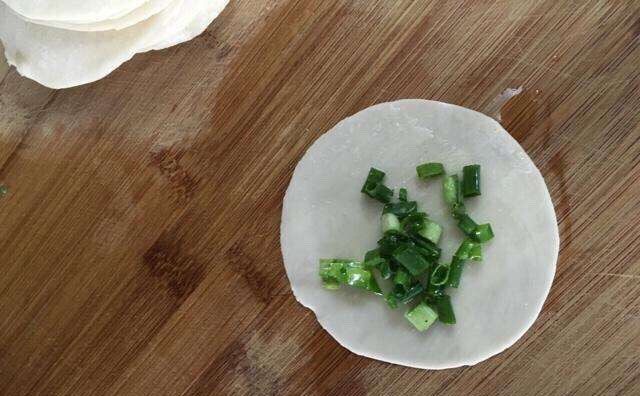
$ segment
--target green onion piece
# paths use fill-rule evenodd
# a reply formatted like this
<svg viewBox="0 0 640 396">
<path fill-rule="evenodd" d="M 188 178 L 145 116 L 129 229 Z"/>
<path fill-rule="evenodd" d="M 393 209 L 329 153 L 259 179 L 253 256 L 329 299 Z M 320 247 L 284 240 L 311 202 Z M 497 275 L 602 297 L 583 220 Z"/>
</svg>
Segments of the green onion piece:
<svg viewBox="0 0 640 396">
<path fill-rule="evenodd" d="M 426 293 L 429 298 L 434 298 L 439 296 L 444 295 L 445 290 L 447 285 L 438 285 L 440 286 L 433 285 L 429 282 L 428 286 L 427 287 Z"/>
<path fill-rule="evenodd" d="M 478 226 L 476 222 L 468 215 L 464 214 L 459 219 L 458 226 L 466 235 L 475 239 L 476 237 L 476 229 Z"/>
<path fill-rule="evenodd" d="M 450 268 L 449 274 L 449 278 L 447 284 L 449 287 L 458 288 L 460 283 L 461 278 L 465 263 L 464 261 L 454 256 Z"/>
<path fill-rule="evenodd" d="M 449 276 L 450 269 L 449 265 L 439 264 L 433 271 L 430 278 L 430 284 L 434 286 L 441 286 L 446 284 L 448 280 Z"/>
<path fill-rule="evenodd" d="M 385 300 L 390 308 L 394 309 L 397 308 L 398 304 L 396 296 L 392 293 L 389 293 L 385 295 Z"/>
<path fill-rule="evenodd" d="M 388 233 L 386 232 L 392 231 L 399 232 L 401 229 L 400 222 L 397 216 L 392 213 L 384 213 L 381 218 L 381 225 L 383 234 Z"/>
<path fill-rule="evenodd" d="M 458 202 L 458 194 L 459 180 L 457 175 L 451 175 L 444 178 L 443 183 L 443 191 L 444 199 L 447 204 L 451 206 Z"/>
<path fill-rule="evenodd" d="M 427 163 L 420 165 L 416 168 L 419 179 L 427 179 L 433 177 L 439 176 L 445 173 L 444 167 L 442 163 Z"/>
<path fill-rule="evenodd" d="M 347 284 L 351 286 L 360 288 L 367 289 L 372 275 L 369 271 L 359 268 L 347 268 Z"/>
<path fill-rule="evenodd" d="M 419 304 L 405 314 L 406 319 L 409 320 L 416 329 L 421 332 L 427 329 L 437 320 L 438 316 L 437 312 L 423 302 Z"/>
<path fill-rule="evenodd" d="M 459 248 L 455 254 L 455 256 L 461 260 L 467 260 L 471 259 L 479 261 L 477 256 L 479 255 L 481 260 L 481 246 L 480 244 L 469 239 L 465 239 L 462 243 Z"/>
<path fill-rule="evenodd" d="M 435 244 L 431 241 L 424 238 L 420 235 L 416 233 L 410 233 L 409 236 L 414 244 L 416 249 L 429 261 L 436 261 L 440 258 L 441 254 L 441 249 Z"/>
<path fill-rule="evenodd" d="M 391 258 L 394 252 L 399 246 L 404 245 L 408 242 L 407 237 L 399 233 L 389 232 L 382 237 L 378 242 L 379 253 L 381 257 L 386 258 Z"/>
<path fill-rule="evenodd" d="M 474 238 L 478 241 L 482 243 L 488 242 L 489 241 L 494 238 L 494 234 L 492 228 L 490 224 L 481 224 L 483 225 L 478 225 L 474 231 Z"/>
<path fill-rule="evenodd" d="M 393 259 L 409 271 L 413 276 L 417 276 L 423 273 L 430 267 L 429 262 L 412 246 L 408 245 L 404 245 L 395 250 L 393 254 Z"/>
<path fill-rule="evenodd" d="M 370 270 L 374 268 L 380 268 L 387 260 L 381 257 L 379 249 L 375 249 L 368 251 L 365 255 L 364 260 L 363 267 Z"/>
<path fill-rule="evenodd" d="M 480 182 L 480 177 L 481 169 L 480 165 L 471 165 L 463 167 L 463 179 L 462 188 L 464 197 L 472 197 L 481 195 Z"/>
<path fill-rule="evenodd" d="M 394 285 L 396 286 L 400 286 L 402 290 L 402 293 L 405 293 L 410 287 L 412 282 L 412 278 L 410 274 L 406 271 L 403 269 L 399 269 L 396 273 L 394 277 Z"/>
<path fill-rule="evenodd" d="M 474 244 L 471 250 L 469 255 L 469 259 L 475 261 L 482 261 L 483 258 L 482 253 L 482 245 L 479 243 L 475 243 L 477 244 Z"/>
<path fill-rule="evenodd" d="M 424 238 L 431 241 L 435 244 L 438 244 L 442 235 L 443 229 L 439 224 L 429 220 L 426 220 L 422 229 L 418 233 Z"/>
<path fill-rule="evenodd" d="M 406 188 L 401 188 L 399 191 L 399 201 L 402 202 L 407 202 L 408 200 L 408 193 Z"/>
<path fill-rule="evenodd" d="M 450 296 L 446 295 L 442 295 L 434 299 L 434 304 L 438 315 L 438 319 L 442 322 L 446 324 L 455 324 L 456 320 L 452 305 L 451 303 Z"/>
<path fill-rule="evenodd" d="M 365 186 L 363 188 L 361 192 L 365 192 L 366 188 L 366 184 L 371 184 L 380 183 L 383 181 L 386 174 L 382 171 L 372 167 L 369 172 L 365 182 Z"/>
<path fill-rule="evenodd" d="M 369 172 L 365 182 L 361 190 L 361 192 L 376 200 L 377 200 L 383 203 L 388 203 L 391 199 L 394 191 L 385 186 L 382 182 L 385 176 L 384 172 L 374 168 L 371 168 Z"/>
<path fill-rule="evenodd" d="M 398 219 L 402 220 L 409 215 L 417 211 L 417 202 L 413 201 L 406 202 L 390 203 L 385 205 L 383 210 L 383 214 L 387 214 L 391 213 L 398 217 Z"/>
<path fill-rule="evenodd" d="M 347 260 L 333 259 L 320 259 L 320 267 L 319 274 L 322 280 L 325 287 L 333 289 L 336 288 L 335 285 L 340 284 L 345 284 L 347 281 L 346 264 Z"/>
<path fill-rule="evenodd" d="M 328 289 L 333 290 L 337 289 L 340 284 L 345 284 L 370 291 L 376 294 L 382 294 L 381 290 L 375 278 L 371 272 L 363 267 L 363 263 L 355 260 L 335 259 L 320 259 L 320 276 L 323 282 L 323 286 Z"/>
<path fill-rule="evenodd" d="M 407 304 L 414 300 L 415 298 L 419 296 L 425 291 L 425 287 L 420 283 L 417 283 L 414 285 L 408 290 L 404 294 L 400 300 L 401 303 Z"/>
<path fill-rule="evenodd" d="M 373 273 L 371 273 L 371 276 L 368 284 L 366 288 L 366 290 L 367 290 L 377 295 L 383 295 L 383 293 Z"/>
<path fill-rule="evenodd" d="M 451 212 L 452 216 L 456 219 L 459 219 L 467 213 L 466 210 L 464 203 L 460 202 L 461 203 L 456 203 L 451 206 Z"/>
<path fill-rule="evenodd" d="M 391 278 L 394 274 L 394 272 L 389 261 L 385 260 L 379 267 L 380 276 L 384 279 L 386 280 Z"/>
<path fill-rule="evenodd" d="M 370 197 L 380 202 L 385 204 L 390 202 L 393 195 L 393 190 L 380 183 L 372 185 L 371 189 L 367 189 L 364 193 Z"/>
<path fill-rule="evenodd" d="M 402 227 L 405 232 L 411 232 L 418 233 L 424 226 L 425 222 L 427 219 L 427 214 L 423 212 L 415 212 L 408 215 L 403 219 L 401 223 Z"/>
</svg>

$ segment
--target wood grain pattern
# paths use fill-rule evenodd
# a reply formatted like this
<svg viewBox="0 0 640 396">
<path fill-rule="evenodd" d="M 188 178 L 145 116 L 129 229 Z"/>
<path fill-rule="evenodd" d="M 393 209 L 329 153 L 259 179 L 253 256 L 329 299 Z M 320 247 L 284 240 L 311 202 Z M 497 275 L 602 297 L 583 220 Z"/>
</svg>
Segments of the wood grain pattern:
<svg viewBox="0 0 640 396">
<path fill-rule="evenodd" d="M 412 395 L 640 395 L 640 181 L 640 3 L 633 0 L 530 1 L 448 0 L 234 0 L 204 35 L 189 43 L 160 52 L 139 55 L 101 82 L 68 90 L 50 91 L 0 66 L 0 182 L 10 189 L 0 203 L 0 395 Z M 340 120 L 372 104 L 402 98 L 426 98 L 454 103 L 496 115 L 531 155 L 549 183 L 561 227 L 562 247 L 555 284 L 539 320 L 514 347 L 477 366 L 436 372 L 409 369 L 362 358 L 342 349 L 292 297 L 279 253 L 279 228 L 282 197 L 296 162 L 314 140 Z M 503 105 L 496 99 L 504 89 L 522 87 L 524 92 Z"/>
</svg>

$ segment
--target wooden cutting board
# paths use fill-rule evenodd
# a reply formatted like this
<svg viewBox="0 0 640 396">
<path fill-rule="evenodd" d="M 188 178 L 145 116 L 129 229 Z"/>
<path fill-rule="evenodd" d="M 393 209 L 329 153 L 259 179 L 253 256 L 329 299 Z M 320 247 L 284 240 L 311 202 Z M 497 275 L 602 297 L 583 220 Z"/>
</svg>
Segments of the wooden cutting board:
<svg viewBox="0 0 640 396">
<path fill-rule="evenodd" d="M 102 81 L 73 89 L 52 91 L 19 76 L 14 69 L 0 68 L 0 181 L 9 191 L 0 200 L 0 392 L 4 395 L 454 395 L 639 395 L 640 383 L 640 3 L 635 0 L 527 1 L 449 0 L 234 0 L 206 33 L 193 41 L 164 51 L 139 55 Z M 400 98 L 427 98 L 459 104 L 501 119 L 503 124 L 527 150 L 546 178 L 559 218 L 562 242 L 555 283 L 540 318 L 518 343 L 501 354 L 475 366 L 442 371 L 420 371 L 359 357 L 342 348 L 318 325 L 312 312 L 299 305 L 291 294 L 278 249 L 281 202 L 295 164 L 313 141 L 338 121 L 370 105 Z"/>
</svg>

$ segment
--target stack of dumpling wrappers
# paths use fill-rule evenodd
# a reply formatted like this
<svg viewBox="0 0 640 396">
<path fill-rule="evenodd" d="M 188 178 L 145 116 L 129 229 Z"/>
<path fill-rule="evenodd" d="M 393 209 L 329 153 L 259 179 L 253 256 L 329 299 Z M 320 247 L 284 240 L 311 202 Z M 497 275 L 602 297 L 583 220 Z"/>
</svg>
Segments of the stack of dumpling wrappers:
<svg viewBox="0 0 640 396">
<path fill-rule="evenodd" d="M 4 45 L 7 62 L 15 67 L 20 74 L 51 88 L 65 88 L 92 82 L 104 77 L 137 53 L 166 48 L 190 40 L 203 32 L 225 7 L 229 0 L 0 0 L 0 39 Z"/>
</svg>

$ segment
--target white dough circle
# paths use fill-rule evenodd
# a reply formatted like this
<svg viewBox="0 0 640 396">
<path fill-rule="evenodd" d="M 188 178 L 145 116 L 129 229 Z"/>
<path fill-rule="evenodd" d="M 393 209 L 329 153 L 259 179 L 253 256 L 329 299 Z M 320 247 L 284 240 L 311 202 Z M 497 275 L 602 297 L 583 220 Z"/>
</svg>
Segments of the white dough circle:
<svg viewBox="0 0 640 396">
<path fill-rule="evenodd" d="M 1 0 L 17 13 L 29 19 L 42 20 L 50 20 L 77 23 L 89 23 L 118 18 L 142 6 L 147 0 Z"/>
<path fill-rule="evenodd" d="M 96 31 L 119 30 L 132 26 L 149 18 L 167 8 L 173 0 L 148 0 L 141 6 L 118 18 L 112 19 L 108 19 L 96 22 L 86 23 L 77 23 L 64 21 L 31 19 L 23 17 L 27 22 L 63 29 L 78 31 Z"/>
<path fill-rule="evenodd" d="M 404 100 L 373 106 L 341 122 L 315 142 L 297 165 L 284 200 L 281 227 L 281 244 L 285 267 L 294 295 L 300 303 L 314 311 L 320 324 L 342 345 L 356 354 L 392 363 L 424 369 L 443 369 L 475 364 L 499 353 L 515 343 L 531 326 L 540 312 L 553 282 L 559 248 L 559 236 L 554 208 L 543 177 L 520 145 L 494 120 L 480 113 L 454 105 L 427 100 Z M 416 179 L 415 166 L 425 162 L 443 162 L 448 173 L 461 172 L 463 165 L 474 163 L 482 165 L 482 196 L 466 200 L 467 209 L 478 222 L 491 222 L 496 238 L 483 247 L 484 262 L 466 264 L 459 289 L 449 289 L 458 323 L 450 327 L 439 322 L 423 333 L 417 332 L 404 317 L 405 306 L 391 311 L 381 297 L 345 286 L 336 291 L 323 290 L 318 273 L 319 258 L 362 258 L 365 252 L 374 248 L 381 235 L 380 222 L 381 205 L 359 192 L 371 166 L 386 171 L 385 184 L 392 188 L 407 187 L 410 200 L 417 200 L 420 208 L 445 228 L 442 242 L 443 260 L 449 260 L 462 239 L 442 199 L 441 179 L 426 182 Z"/>
<path fill-rule="evenodd" d="M 189 40 L 201 33 L 219 14 L 226 5 L 229 0 L 174 0 L 162 11 L 139 23 L 124 29 L 95 32 L 80 32 L 39 25 L 23 20 L 0 1 L 0 39 L 4 45 L 7 62 L 15 67 L 21 75 L 32 79 L 50 88 L 66 88 L 92 82 L 104 77 L 137 53 L 162 48 Z"/>
</svg>

